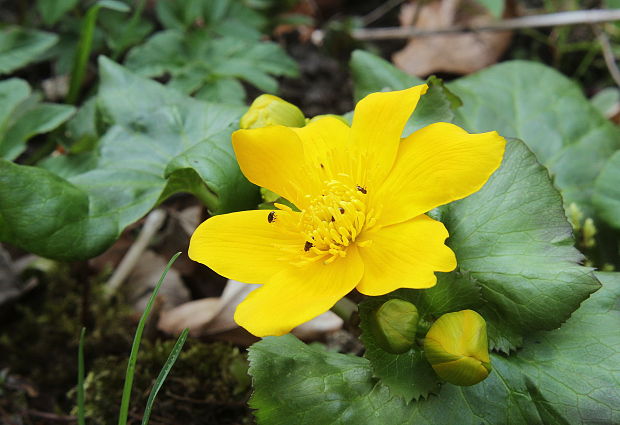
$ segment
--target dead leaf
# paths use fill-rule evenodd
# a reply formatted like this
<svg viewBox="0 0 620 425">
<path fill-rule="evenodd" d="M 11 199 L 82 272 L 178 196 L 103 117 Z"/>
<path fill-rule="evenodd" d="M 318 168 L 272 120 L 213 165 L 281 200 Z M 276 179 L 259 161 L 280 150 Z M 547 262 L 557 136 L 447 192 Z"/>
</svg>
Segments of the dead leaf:
<svg viewBox="0 0 620 425">
<path fill-rule="evenodd" d="M 192 336 L 216 335 L 218 339 L 224 339 L 236 343 L 247 342 L 251 344 L 256 338 L 248 338 L 249 333 L 244 330 L 240 330 L 234 319 L 234 313 L 237 307 L 247 296 L 251 292 L 261 286 L 256 284 L 247 284 L 232 280 L 229 280 L 220 298 L 207 298 L 189 302 L 163 313 L 160 317 L 158 328 L 167 333 L 175 335 L 179 333 L 185 328 L 189 328 Z M 343 320 L 332 312 L 328 311 L 310 321 L 295 328 L 292 333 L 304 340 L 315 340 L 320 339 L 327 333 L 341 329 L 343 325 Z"/>
<path fill-rule="evenodd" d="M 217 298 L 205 298 L 185 303 L 161 314 L 158 324 L 159 329 L 169 334 L 176 335 L 180 333 L 183 329 L 188 328 L 191 336 L 201 336 L 204 326 L 210 322 L 221 311 L 222 305 L 220 297 Z"/>
<path fill-rule="evenodd" d="M 18 297 L 22 291 L 19 284 L 17 275 L 14 268 L 12 261 L 8 253 L 0 245 L 0 305 L 1 305 Z"/>
<path fill-rule="evenodd" d="M 509 46 L 513 32 L 491 32 L 444 34 L 412 38 L 405 48 L 393 54 L 393 61 L 397 66 L 410 74 L 422 77 L 437 72 L 444 72 L 462 74 L 469 74 L 495 63 Z M 413 25 L 419 30 L 435 30 L 456 25 L 474 26 L 488 23 L 495 20 L 486 9 L 474 0 L 436 0 L 429 3 L 415 2 L 403 5 L 401 12 L 401 26 Z"/>
<path fill-rule="evenodd" d="M 145 251 L 127 279 L 123 287 L 126 288 L 128 299 L 132 306 L 138 311 L 144 311 L 151 294 L 161 275 L 163 269 L 165 268 L 167 261 L 153 251 Z M 190 300 L 190 294 L 188 290 L 185 286 L 178 271 L 172 267 L 167 274 L 159 292 L 158 297 L 161 301 L 161 311 L 164 312 L 185 303 Z"/>
</svg>

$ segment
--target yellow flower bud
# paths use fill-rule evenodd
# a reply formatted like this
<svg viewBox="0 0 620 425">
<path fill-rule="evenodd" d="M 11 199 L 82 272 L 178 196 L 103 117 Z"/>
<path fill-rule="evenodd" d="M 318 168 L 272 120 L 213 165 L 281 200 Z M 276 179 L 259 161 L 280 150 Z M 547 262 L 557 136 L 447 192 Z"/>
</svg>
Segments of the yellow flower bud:
<svg viewBox="0 0 620 425">
<path fill-rule="evenodd" d="M 378 343 L 385 351 L 396 354 L 404 353 L 410 349 L 415 340 L 416 333 L 419 316 L 416 306 L 409 302 L 399 299 L 391 299 L 383 304 L 374 314 L 373 332 Z"/>
<path fill-rule="evenodd" d="M 282 125 L 290 127 L 303 127 L 305 124 L 305 118 L 301 110 L 294 105 L 276 96 L 267 94 L 263 94 L 255 99 L 248 110 L 242 117 L 240 121 L 240 129 L 248 129 L 266 127 L 276 125 Z"/>
<path fill-rule="evenodd" d="M 425 338 L 424 347 L 426 357 L 439 377 L 450 383 L 461 386 L 469 386 L 479 383 L 489 375 L 491 369 L 485 320 L 477 313 L 471 310 L 465 310 L 457 312 L 444 314 L 432 325 Z"/>
<path fill-rule="evenodd" d="M 320 115 L 317 115 L 310 119 L 306 119 L 307 123 L 312 123 L 317 121 L 323 118 L 330 117 L 337 119 L 348 125 L 350 125 L 349 124 L 346 119 L 339 115 L 331 114 L 324 114 Z"/>
<path fill-rule="evenodd" d="M 566 211 L 567 217 L 575 232 L 581 230 L 581 222 L 583 218 L 583 213 L 577 204 L 573 202 L 568 207 Z"/>
<path fill-rule="evenodd" d="M 597 229 L 594 222 L 591 218 L 587 218 L 584 223 L 583 230 L 583 243 L 586 248 L 592 248 L 596 245 L 596 241 L 595 236 L 597 233 Z"/>
</svg>

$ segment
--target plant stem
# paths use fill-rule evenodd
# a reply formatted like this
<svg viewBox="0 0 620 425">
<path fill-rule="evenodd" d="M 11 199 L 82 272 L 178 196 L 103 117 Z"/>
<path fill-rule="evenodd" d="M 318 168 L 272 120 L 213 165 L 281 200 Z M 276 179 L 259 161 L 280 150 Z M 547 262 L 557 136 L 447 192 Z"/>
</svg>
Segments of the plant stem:
<svg viewBox="0 0 620 425">
<path fill-rule="evenodd" d="M 333 312 L 341 318 L 342 318 L 345 323 L 348 322 L 354 312 L 357 311 L 357 304 L 347 298 L 341 298 L 331 309 L 332 313 Z"/>
<path fill-rule="evenodd" d="M 460 25 L 432 30 L 422 30 L 414 27 L 366 28 L 352 30 L 351 36 L 358 40 L 373 40 L 406 39 L 416 37 L 425 37 L 448 34 L 470 32 L 515 30 L 527 28 L 550 27 L 581 24 L 590 24 L 615 21 L 620 20 L 620 9 L 593 9 L 544 14 L 501 20 L 480 25 Z M 317 42 L 321 42 L 325 33 L 316 29 L 311 38 Z"/>
</svg>

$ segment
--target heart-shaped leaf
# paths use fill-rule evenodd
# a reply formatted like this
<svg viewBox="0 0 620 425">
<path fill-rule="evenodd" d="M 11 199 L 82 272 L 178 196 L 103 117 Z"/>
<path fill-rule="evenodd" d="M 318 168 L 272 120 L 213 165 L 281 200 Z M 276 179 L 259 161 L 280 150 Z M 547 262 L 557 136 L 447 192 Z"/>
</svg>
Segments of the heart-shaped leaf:
<svg viewBox="0 0 620 425">
<path fill-rule="evenodd" d="M 63 158 L 61 166 L 50 159 L 46 168 L 62 170 L 66 180 L 47 170 L 17 165 L 6 161 L 0 162 L 0 240 L 13 243 L 29 251 L 46 257 L 71 260 L 88 258 L 99 254 L 115 240 L 125 227 L 142 217 L 152 208 L 171 194 L 182 191 L 193 193 L 205 203 L 213 214 L 253 207 L 258 203 L 258 190 L 242 176 L 232 150 L 230 135 L 244 109 L 197 101 L 152 81 L 134 75 L 108 59 L 100 58 L 101 82 L 98 103 L 110 126 L 100 142 L 96 153 L 89 154 L 89 166 L 87 172 L 72 172 L 71 165 L 83 167 L 80 161 L 72 162 Z"/>
</svg>

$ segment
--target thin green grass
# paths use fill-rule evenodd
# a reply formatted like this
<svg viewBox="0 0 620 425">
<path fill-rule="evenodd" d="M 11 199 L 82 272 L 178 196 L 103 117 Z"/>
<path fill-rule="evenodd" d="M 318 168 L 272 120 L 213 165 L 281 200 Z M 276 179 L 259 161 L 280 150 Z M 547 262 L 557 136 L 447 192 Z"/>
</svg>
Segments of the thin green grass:
<svg viewBox="0 0 620 425">
<path fill-rule="evenodd" d="M 129 404 L 135 371 L 138 353 L 143 331 L 147 320 L 157 295 L 166 276 L 171 267 L 181 253 L 177 252 L 169 261 L 152 293 L 138 324 L 134 338 L 128 363 L 123 391 L 118 423 L 120 425 L 126 425 L 128 418 Z M 159 374 L 150 393 L 143 416 L 142 425 L 148 424 L 151 412 L 157 395 L 174 364 L 178 358 L 189 333 L 189 329 L 184 329 L 171 351 L 167 360 Z M 85 328 L 82 328 L 80 335 L 78 351 L 78 380 L 77 393 L 78 425 L 85 425 L 84 379 L 85 372 L 84 363 L 84 348 Z"/>
<path fill-rule="evenodd" d="M 180 354 L 189 332 L 189 329 L 185 328 L 182 332 L 170 353 L 170 354 L 167 360 L 159 374 L 148 398 L 142 421 L 142 425 L 147 425 L 148 423 L 155 399 L 165 380 Z"/>
<path fill-rule="evenodd" d="M 80 91 L 85 75 L 89 57 L 91 52 L 97 17 L 100 9 L 105 8 L 122 12 L 129 12 L 129 7 L 125 4 L 121 2 L 113 0 L 101 0 L 89 8 L 83 21 L 71 74 L 69 90 L 65 101 L 70 104 L 75 104 L 78 99 Z"/>
<path fill-rule="evenodd" d="M 77 395 L 78 417 L 78 425 L 85 425 L 85 418 L 84 395 L 84 377 L 85 373 L 84 366 L 84 344 L 85 330 L 84 326 L 81 330 L 80 334 L 78 352 L 78 380 Z"/>
<path fill-rule="evenodd" d="M 126 425 L 128 417 L 129 404 L 135 371 L 136 362 L 143 331 L 147 320 L 158 292 L 168 272 L 172 265 L 181 253 L 177 252 L 168 263 L 157 284 L 148 302 L 144 312 L 141 317 L 137 327 L 129 358 L 123 391 L 119 416 L 118 425 Z"/>
</svg>

